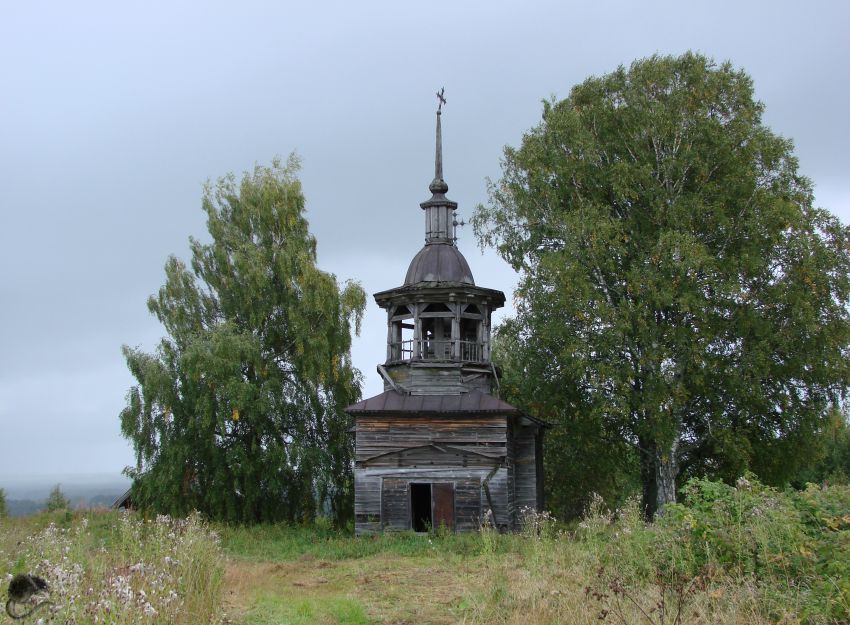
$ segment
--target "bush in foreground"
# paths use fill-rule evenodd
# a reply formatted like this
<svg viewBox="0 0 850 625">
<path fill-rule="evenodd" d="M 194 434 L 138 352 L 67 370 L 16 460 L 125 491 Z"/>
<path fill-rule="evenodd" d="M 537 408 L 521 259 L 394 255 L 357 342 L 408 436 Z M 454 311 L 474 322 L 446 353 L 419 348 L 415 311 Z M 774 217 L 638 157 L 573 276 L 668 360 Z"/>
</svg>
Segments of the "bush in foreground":
<svg viewBox="0 0 850 625">
<path fill-rule="evenodd" d="M 684 503 L 669 504 L 655 524 L 643 524 L 636 501 L 611 514 L 598 505 L 585 518 L 576 534 L 598 565 L 599 576 L 589 583 L 589 594 L 601 603 L 600 611 L 611 613 L 617 604 L 631 606 L 637 612 L 645 611 L 649 622 L 675 622 L 669 611 L 678 612 L 683 605 L 702 606 L 690 612 L 689 623 L 701 613 L 707 622 L 724 622 L 719 612 L 750 613 L 751 617 L 769 622 L 850 623 L 850 487 L 844 485 L 820 486 L 810 485 L 803 491 L 781 491 L 764 485 L 751 476 L 739 479 L 735 486 L 704 479 L 691 480 L 684 489 Z M 669 620 L 650 620 L 664 609 Z"/>
<path fill-rule="evenodd" d="M 594 499 L 578 528 L 559 531 L 549 517 L 528 513 L 520 536 L 495 536 L 485 527 L 479 537 L 485 582 L 482 589 L 471 595 L 466 623 L 582 623 L 607 622 L 631 625 L 796 623 L 810 625 L 834 625 L 850 623 L 850 486 L 810 486 L 802 492 L 775 490 L 748 476 L 733 486 L 710 480 L 691 480 L 685 488 L 683 503 L 669 505 L 655 523 L 645 523 L 639 501 L 632 499 L 617 511 L 608 510 L 600 498 Z"/>
</svg>

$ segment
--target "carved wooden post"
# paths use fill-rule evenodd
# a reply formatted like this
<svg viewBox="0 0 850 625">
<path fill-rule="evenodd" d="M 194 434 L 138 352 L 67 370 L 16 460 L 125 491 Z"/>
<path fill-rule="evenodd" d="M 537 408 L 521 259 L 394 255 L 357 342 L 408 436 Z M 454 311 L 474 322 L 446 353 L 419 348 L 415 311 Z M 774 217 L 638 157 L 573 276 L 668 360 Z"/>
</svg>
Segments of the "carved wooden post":
<svg viewBox="0 0 850 625">
<path fill-rule="evenodd" d="M 412 358 L 415 359 L 419 359 L 421 354 L 421 321 L 419 316 L 420 306 L 419 302 L 412 305 L 414 318 L 414 328 Z"/>
<path fill-rule="evenodd" d="M 461 360 L 460 327 L 460 312 L 463 307 L 462 303 L 453 303 L 449 305 L 453 311 L 451 336 L 452 344 L 452 359 L 456 361 Z"/>
<path fill-rule="evenodd" d="M 393 313 L 393 309 L 392 307 L 388 309 L 388 323 L 387 334 L 387 363 L 394 361 L 393 344 L 394 334 L 393 330 L 394 330 L 392 319 Z"/>
</svg>

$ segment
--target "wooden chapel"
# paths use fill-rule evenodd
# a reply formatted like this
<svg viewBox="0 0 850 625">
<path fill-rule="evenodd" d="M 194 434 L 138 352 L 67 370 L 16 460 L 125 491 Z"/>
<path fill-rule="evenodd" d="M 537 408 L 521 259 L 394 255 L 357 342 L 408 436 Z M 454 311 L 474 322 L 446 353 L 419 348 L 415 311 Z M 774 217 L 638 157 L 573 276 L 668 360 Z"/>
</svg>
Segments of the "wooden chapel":
<svg viewBox="0 0 850 625">
<path fill-rule="evenodd" d="M 545 424 L 498 398 L 498 373 L 490 359 L 491 314 L 506 302 L 502 291 L 476 286 L 468 263 L 456 245 L 456 203 L 445 197 L 448 190 L 442 171 L 441 108 L 445 101 L 440 91 L 436 122 L 435 176 L 430 185 L 431 198 L 420 204 L 425 214 L 425 245 L 412 259 L 402 286 L 374 294 L 377 304 L 387 312 L 387 361 L 377 367 L 384 380 L 384 392 L 345 408 L 355 419 L 355 526 L 357 535 L 388 530 L 426 531 L 443 526 L 454 531 L 477 530 L 486 518 L 502 532 L 517 529 L 521 508 L 543 509 L 542 441 Z"/>
</svg>

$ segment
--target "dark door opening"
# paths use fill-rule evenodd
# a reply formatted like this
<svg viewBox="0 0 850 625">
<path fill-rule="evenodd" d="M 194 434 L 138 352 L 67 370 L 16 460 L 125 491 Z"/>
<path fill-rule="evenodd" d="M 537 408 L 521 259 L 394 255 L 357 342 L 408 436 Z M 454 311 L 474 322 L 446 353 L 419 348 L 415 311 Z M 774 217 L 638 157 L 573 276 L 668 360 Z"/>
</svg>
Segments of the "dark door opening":
<svg viewBox="0 0 850 625">
<path fill-rule="evenodd" d="M 410 489 L 411 511 L 411 526 L 414 532 L 428 532 L 433 526 L 431 499 L 431 483 L 410 483 Z"/>
</svg>

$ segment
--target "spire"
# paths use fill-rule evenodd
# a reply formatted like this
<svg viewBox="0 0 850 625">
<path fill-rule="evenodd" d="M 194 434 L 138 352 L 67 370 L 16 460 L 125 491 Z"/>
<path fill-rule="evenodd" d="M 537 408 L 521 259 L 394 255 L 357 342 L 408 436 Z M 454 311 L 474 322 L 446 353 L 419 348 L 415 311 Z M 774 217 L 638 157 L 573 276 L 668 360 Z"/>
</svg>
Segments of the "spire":
<svg viewBox="0 0 850 625">
<path fill-rule="evenodd" d="M 444 96 L 444 87 L 436 94 L 439 101 L 436 122 L 436 142 L 435 165 L 435 176 L 428 189 L 435 195 L 444 195 L 448 190 L 448 186 L 443 178 L 442 155 L 441 120 L 441 106 L 447 102 Z"/>
<path fill-rule="evenodd" d="M 441 119 L 441 107 L 446 102 L 443 89 L 436 93 L 439 100 L 436 122 L 435 176 L 429 187 L 432 194 L 430 199 L 419 205 L 426 213 L 426 245 L 437 244 L 455 245 L 455 225 L 454 212 L 457 208 L 457 204 L 445 197 L 449 187 L 443 179 L 442 146 Z"/>
</svg>

